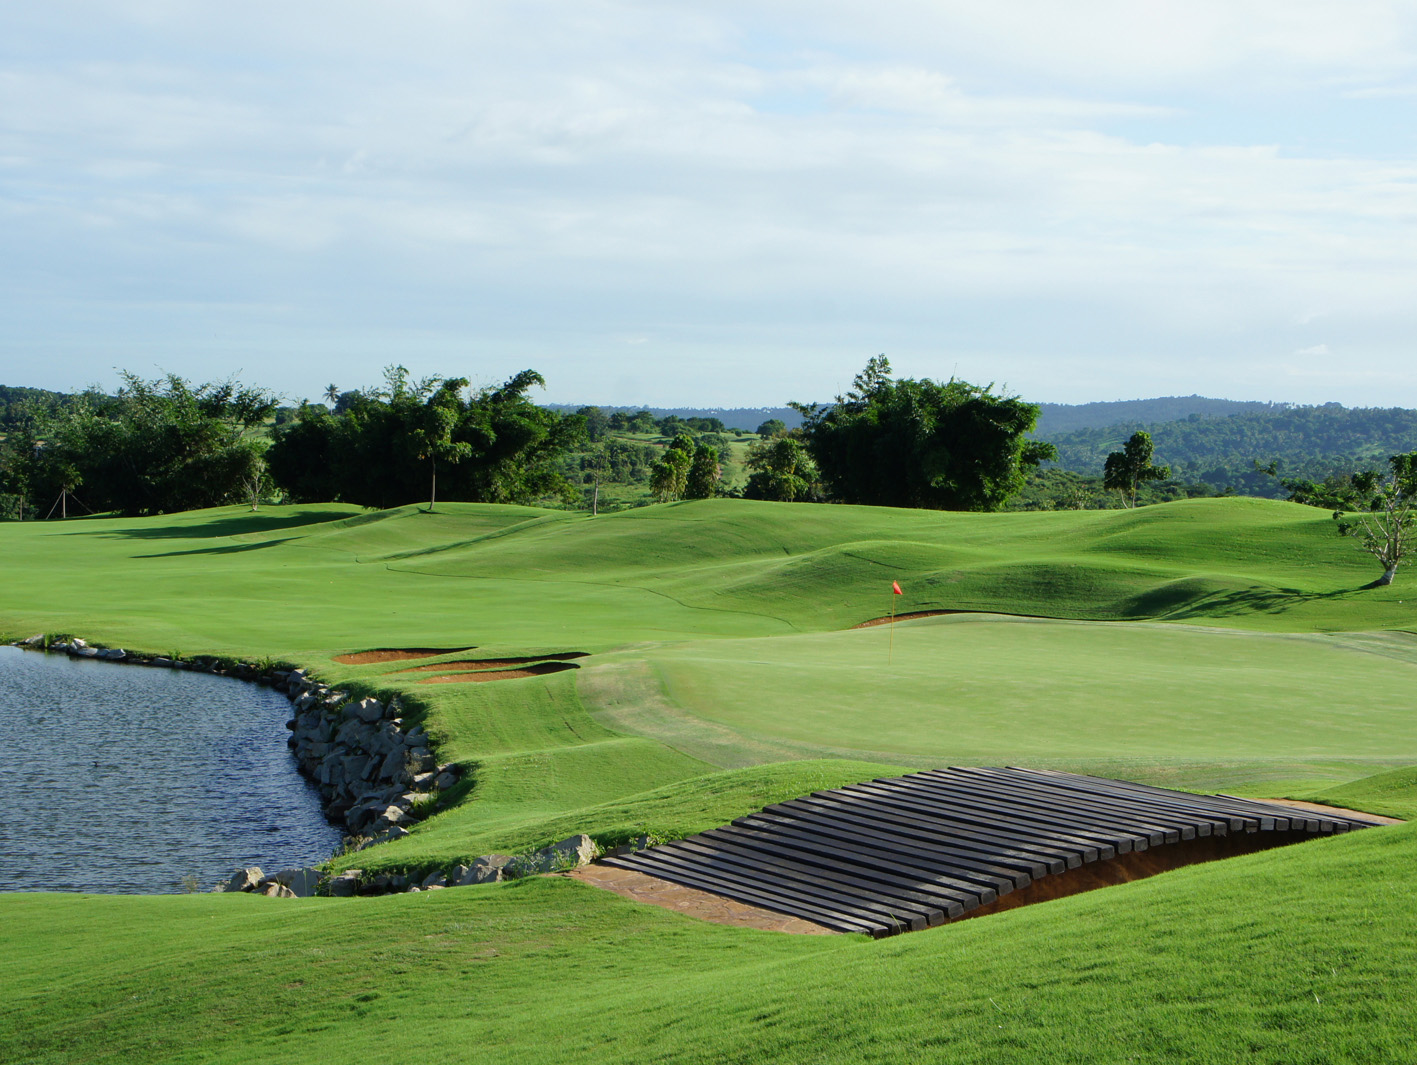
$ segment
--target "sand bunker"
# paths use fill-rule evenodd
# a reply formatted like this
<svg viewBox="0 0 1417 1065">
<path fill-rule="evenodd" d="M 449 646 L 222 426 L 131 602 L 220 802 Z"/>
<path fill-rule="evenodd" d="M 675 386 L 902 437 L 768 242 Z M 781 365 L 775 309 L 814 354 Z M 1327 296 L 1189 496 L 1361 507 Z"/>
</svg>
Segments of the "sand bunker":
<svg viewBox="0 0 1417 1065">
<path fill-rule="evenodd" d="M 537 663 L 568 660 L 588 657 L 590 653 L 577 651 L 553 653 L 543 655 L 476 660 L 464 659 L 405 668 L 395 672 L 430 672 L 458 670 L 480 670 L 519 666 L 529 663 Z"/>
<path fill-rule="evenodd" d="M 894 614 L 894 619 L 890 616 L 875 618 L 852 626 L 853 629 L 861 629 L 890 623 L 894 620 L 899 621 L 963 613 L 967 613 L 969 611 L 957 610 L 936 610 Z"/>
<path fill-rule="evenodd" d="M 417 683 L 424 684 L 471 682 L 476 683 L 524 678 L 544 675 L 580 668 L 569 662 L 547 661 L 521 669 L 455 673 L 423 679 Z"/>
<path fill-rule="evenodd" d="M 943 610 L 921 611 L 895 614 L 893 619 L 890 615 L 869 620 L 850 627 L 854 629 L 861 629 L 888 624 L 893 621 L 901 621 L 949 615 L 986 613 L 1008 618 L 1022 618 L 1042 620 L 1052 620 L 1052 619 L 1037 615 L 1013 614 L 1001 614 L 997 611 L 992 611 L 957 609 L 941 609 Z"/>
<path fill-rule="evenodd" d="M 475 649 L 470 647 L 436 648 L 379 649 L 337 656 L 332 660 L 338 663 L 358 665 L 384 663 L 433 657 Z"/>
</svg>

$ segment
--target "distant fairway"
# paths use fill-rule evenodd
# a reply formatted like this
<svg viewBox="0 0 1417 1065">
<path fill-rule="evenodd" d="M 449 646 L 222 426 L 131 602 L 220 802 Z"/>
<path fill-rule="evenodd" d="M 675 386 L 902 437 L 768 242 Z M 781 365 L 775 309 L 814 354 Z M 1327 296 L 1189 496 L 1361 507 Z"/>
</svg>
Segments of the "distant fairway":
<svg viewBox="0 0 1417 1065">
<path fill-rule="evenodd" d="M 1412 713 L 1412 692 L 1417 689 L 1417 636 L 1402 632 L 1363 642 L 1322 635 L 1287 635 L 1152 624 L 1026 620 L 984 615 L 956 615 L 897 624 L 891 665 L 887 664 L 889 628 L 759 639 L 693 642 L 649 654 L 671 700 L 691 713 L 753 736 L 832 751 L 867 751 L 896 760 L 976 762 L 1023 761 L 1030 765 L 1302 760 L 1320 758 L 1417 763 L 1417 714 Z"/>
<path fill-rule="evenodd" d="M 1253 499 L 1207 499 L 1127 511 L 980 515 L 723 500 L 651 507 L 600 516 L 466 503 L 371 512 L 339 505 L 219 510 L 157 518 L 0 525 L 0 633 L 66 632 L 133 649 L 291 661 L 352 692 L 398 693 L 466 778 L 408 838 L 335 860 L 334 866 L 422 873 L 490 852 L 515 853 L 585 830 L 607 845 L 644 833 L 668 838 L 705 830 L 773 802 L 919 766 L 988 762 L 1051 766 L 1180 786 L 1343 803 L 1406 816 L 1416 811 L 1417 726 L 1417 574 L 1404 570 L 1390 589 L 1365 589 L 1376 569 L 1320 510 Z M 94 900 L 40 895 L 0 895 L 0 1059 L 41 1062 L 381 1060 L 391 1054 L 620 1062 L 1107 1061 L 1412 1062 L 1417 945 L 1412 904 L 1413 832 L 1379 829 L 1192 869 L 880 944 L 719 928 L 633 904 L 577 883 L 552 879 L 380 899 L 288 901 L 223 896 Z M 489 682 L 420 683 L 470 661 L 573 653 L 575 670 Z M 902 582 L 899 611 L 971 611 L 898 625 L 888 666 L 889 628 L 850 628 L 891 609 L 890 581 Z M 382 647 L 448 649 L 414 661 L 336 662 L 337 657 Z"/>
</svg>

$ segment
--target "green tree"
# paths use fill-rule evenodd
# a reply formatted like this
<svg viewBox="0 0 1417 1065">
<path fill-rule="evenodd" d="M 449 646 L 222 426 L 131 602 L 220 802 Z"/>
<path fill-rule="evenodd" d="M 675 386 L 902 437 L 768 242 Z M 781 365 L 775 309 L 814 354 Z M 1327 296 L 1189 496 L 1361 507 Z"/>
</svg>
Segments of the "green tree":
<svg viewBox="0 0 1417 1065">
<path fill-rule="evenodd" d="M 657 502 L 668 502 L 683 498 L 688 484 L 689 475 L 693 464 L 694 444 L 689 436 L 678 436 L 667 448 L 662 459 L 653 466 L 650 481 L 652 493 Z"/>
<path fill-rule="evenodd" d="M 819 475 L 801 439 L 788 435 L 769 436 L 749 446 L 744 463 L 751 472 L 744 493 L 747 498 L 788 502 L 809 500 L 817 494 Z"/>
<path fill-rule="evenodd" d="M 1120 492 L 1128 500 L 1131 507 L 1135 507 L 1139 487 L 1146 482 L 1165 479 L 1170 476 L 1170 468 L 1166 466 L 1157 466 L 1152 463 L 1154 448 L 1150 434 L 1145 431 L 1136 431 L 1125 443 L 1122 451 L 1114 451 L 1108 455 L 1104 468 L 1104 488 Z"/>
<path fill-rule="evenodd" d="M 1392 584 L 1397 568 L 1410 553 L 1417 498 L 1417 451 L 1389 457 L 1389 474 L 1385 479 L 1374 471 L 1351 476 L 1352 493 L 1333 514 L 1340 535 L 1357 537 L 1363 549 L 1372 555 L 1384 569 L 1372 586 L 1386 586 Z"/>
<path fill-rule="evenodd" d="M 243 386 L 233 380 L 195 385 L 173 374 L 150 382 L 125 371 L 122 386 L 114 397 L 92 392 L 77 396 L 36 429 L 42 441 L 30 490 L 55 497 L 83 485 L 86 504 L 96 510 L 116 510 L 129 514 L 155 514 L 220 505 L 247 498 L 246 483 L 262 461 L 265 422 L 277 406 L 277 397 L 262 389 Z"/>
<path fill-rule="evenodd" d="M 346 411 L 332 415 L 313 405 L 303 405 L 295 422 L 278 430 L 268 458 L 273 479 L 296 501 L 344 501 L 383 509 L 430 497 L 471 501 L 510 503 L 575 500 L 577 494 L 563 473 L 564 454 L 585 435 L 585 419 L 578 415 L 563 416 L 533 403 L 527 393 L 545 382 L 536 371 L 524 370 L 500 385 L 465 393 L 466 380 L 431 377 L 412 384 L 405 367 L 388 367 L 383 387 L 342 394 L 351 398 Z"/>
<path fill-rule="evenodd" d="M 777 436 L 784 434 L 788 430 L 785 424 L 781 419 L 773 418 L 764 421 L 759 425 L 755 431 L 757 435 L 765 438 Z"/>
<path fill-rule="evenodd" d="M 599 406 L 584 406 L 578 409 L 575 413 L 585 419 L 585 426 L 587 438 L 593 443 L 599 443 L 605 436 L 611 427 L 611 419 Z"/>
<path fill-rule="evenodd" d="M 436 388 L 429 393 L 420 410 L 412 412 L 410 437 L 418 458 L 430 462 L 431 483 L 428 513 L 434 513 L 437 492 L 437 466 L 439 459 L 449 464 L 458 464 L 472 453 L 472 446 L 468 441 L 454 439 L 454 434 L 459 426 L 464 409 L 460 396 L 461 390 L 470 383 L 466 378 L 442 379 Z"/>
<path fill-rule="evenodd" d="M 721 475 L 718 452 L 715 447 L 700 443 L 695 448 L 687 478 L 684 496 L 689 499 L 708 499 L 718 494 Z"/>
<path fill-rule="evenodd" d="M 991 388 L 953 379 L 942 384 L 926 379 L 893 380 L 887 358 L 876 355 L 855 379 L 851 390 L 830 406 L 791 404 L 805 418 L 801 432 L 830 498 L 844 502 L 938 509 L 986 511 L 999 510 L 1024 483 L 1024 470 L 1054 456 L 1052 445 L 1025 438 L 1037 422 L 1039 407 L 995 392 Z"/>
</svg>

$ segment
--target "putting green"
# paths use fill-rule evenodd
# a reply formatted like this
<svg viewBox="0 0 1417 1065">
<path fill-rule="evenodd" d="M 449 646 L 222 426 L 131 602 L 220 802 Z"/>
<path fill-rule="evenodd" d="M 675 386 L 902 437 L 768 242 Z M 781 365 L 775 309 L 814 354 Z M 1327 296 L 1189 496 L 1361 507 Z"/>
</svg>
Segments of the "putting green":
<svg viewBox="0 0 1417 1065">
<path fill-rule="evenodd" d="M 1390 764 L 1417 762 L 1417 717 L 1411 713 L 1411 693 L 1417 684 L 1417 636 L 1404 632 L 1358 637 L 1252 632 L 1155 624 L 1040 620 L 981 615 L 952 615 L 867 629 L 766 639 L 698 641 L 658 650 L 649 655 L 670 701 L 696 717 L 736 730 L 749 740 L 795 743 L 805 753 L 871 752 L 874 757 L 928 764 L 1015 761 L 1035 765 L 1289 761 L 1332 758 Z"/>
</svg>

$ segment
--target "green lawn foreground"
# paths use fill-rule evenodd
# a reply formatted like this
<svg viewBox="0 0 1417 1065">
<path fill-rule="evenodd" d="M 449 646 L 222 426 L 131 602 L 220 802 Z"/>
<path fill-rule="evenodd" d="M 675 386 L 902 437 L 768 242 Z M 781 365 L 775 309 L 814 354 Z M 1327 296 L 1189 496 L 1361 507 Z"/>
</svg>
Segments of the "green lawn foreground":
<svg viewBox="0 0 1417 1065">
<path fill-rule="evenodd" d="M 449 756 L 473 771 L 472 791 L 401 842 L 356 856 L 363 867 L 431 868 L 489 850 L 513 851 L 586 829 L 607 840 L 639 831 L 685 835 L 788 796 L 938 761 L 1040 761 L 1171 783 L 1219 782 L 1274 795 L 1274 787 L 1384 812 L 1413 809 L 1410 776 L 1372 771 L 1417 760 L 1388 686 L 1405 684 L 1413 666 L 1404 635 L 1417 615 L 1403 588 L 1361 591 L 1373 568 L 1313 509 L 1255 500 L 1199 500 L 1132 512 L 972 515 L 722 501 L 662 506 L 602 516 L 461 504 L 369 514 L 338 506 L 213 511 L 158 519 L 0 526 L 0 633 L 71 632 L 138 649 L 287 659 L 351 689 L 403 693 Z M 1405 827 L 1324 840 L 877 944 L 715 928 L 557 880 L 380 899 L 298 901 L 216 897 L 1 896 L 0 1060 L 245 1061 L 437 1053 L 488 1061 L 518 1051 L 549 1060 L 801 1061 L 1176 1060 L 1393 1061 L 1411 1061 L 1413 833 Z M 424 685 L 398 665 L 338 666 L 342 651 L 409 646 L 476 648 L 478 657 L 587 650 L 581 672 L 485 685 Z M 898 609 L 983 611 L 1073 619 L 1061 625 L 964 616 L 901 625 L 888 671 L 876 665 L 884 630 L 838 631 L 888 611 L 891 578 L 907 588 Z M 946 692 L 958 702 L 963 674 L 940 663 L 965 640 L 970 660 L 999 672 L 998 684 L 977 683 L 967 727 L 921 717 Z M 1289 699 L 1266 731 L 1237 718 L 1246 696 Z M 1227 677 L 1205 702 L 1181 689 L 1212 668 Z M 1112 640 L 1134 641 L 1134 655 L 1107 654 Z M 1020 710 L 1020 676 L 1038 690 Z M 1160 718 L 1137 717 L 1139 692 Z"/>
<path fill-rule="evenodd" d="M 860 937 L 797 937 L 716 926 L 630 902 L 573 881 L 551 878 L 425 894 L 349 900 L 274 900 L 245 896 L 135 897 L 0 895 L 0 1047 L 6 1060 L 41 1064 L 82 1062 L 533 1061 L 672 1062 L 1210 1063 L 1242 1060 L 1280 1065 L 1410 1062 L 1417 1053 L 1417 924 L 1410 873 L 1417 855 L 1417 825 L 1362 832 L 1169 873 L 1144 881 L 876 943 Z"/>
</svg>

